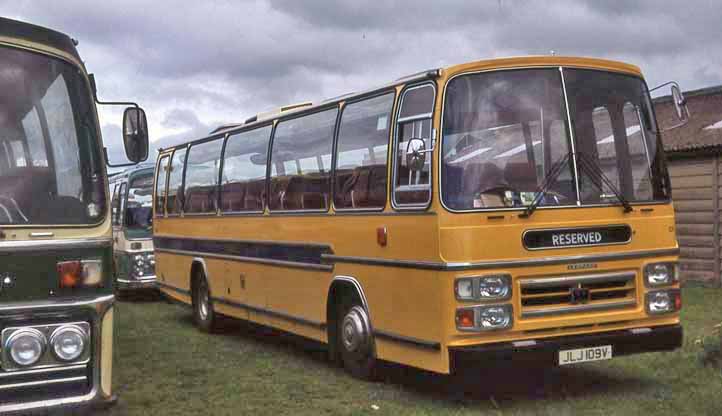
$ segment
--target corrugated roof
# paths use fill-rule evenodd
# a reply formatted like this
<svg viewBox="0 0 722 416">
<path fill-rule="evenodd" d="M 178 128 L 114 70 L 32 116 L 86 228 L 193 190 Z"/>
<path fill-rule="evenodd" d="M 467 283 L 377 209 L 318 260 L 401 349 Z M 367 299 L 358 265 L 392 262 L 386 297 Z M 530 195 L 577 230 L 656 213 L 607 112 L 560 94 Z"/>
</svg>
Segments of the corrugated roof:
<svg viewBox="0 0 722 416">
<path fill-rule="evenodd" d="M 665 149 L 668 153 L 711 152 L 722 151 L 722 128 L 707 128 L 722 121 L 722 86 L 715 86 L 685 93 L 691 117 L 689 122 L 685 126 L 662 133 L 662 139 Z M 655 98 L 654 103 L 659 125 L 661 129 L 678 123 L 675 109 L 670 96 Z"/>
</svg>

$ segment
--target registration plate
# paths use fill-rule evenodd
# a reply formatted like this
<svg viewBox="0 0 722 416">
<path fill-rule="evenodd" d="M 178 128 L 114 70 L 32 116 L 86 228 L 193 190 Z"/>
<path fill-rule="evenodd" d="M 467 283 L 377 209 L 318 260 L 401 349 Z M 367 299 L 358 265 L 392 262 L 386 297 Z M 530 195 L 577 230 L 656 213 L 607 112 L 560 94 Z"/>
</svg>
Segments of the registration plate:
<svg viewBox="0 0 722 416">
<path fill-rule="evenodd" d="M 606 345 L 604 346 L 586 347 L 586 348 L 566 350 L 560 350 L 558 361 L 559 365 L 566 365 L 587 362 L 605 360 L 611 359 L 613 354 L 611 345 Z"/>
</svg>

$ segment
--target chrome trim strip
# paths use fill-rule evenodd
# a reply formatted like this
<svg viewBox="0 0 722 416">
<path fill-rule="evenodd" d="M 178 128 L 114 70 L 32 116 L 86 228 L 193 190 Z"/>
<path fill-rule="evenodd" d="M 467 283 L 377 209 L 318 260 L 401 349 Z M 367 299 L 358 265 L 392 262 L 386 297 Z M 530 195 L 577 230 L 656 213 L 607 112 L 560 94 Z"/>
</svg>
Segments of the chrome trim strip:
<svg viewBox="0 0 722 416">
<path fill-rule="evenodd" d="M 76 248 L 104 248 L 112 246 L 112 239 L 104 237 L 102 238 L 80 238 L 62 239 L 26 240 L 22 240 L 0 241 L 0 252 L 9 252 L 14 253 L 26 251 L 47 250 L 58 250 Z"/>
<path fill-rule="evenodd" d="M 0 391 L 20 388 L 27 387 L 39 386 L 59 384 L 69 383 L 74 382 L 87 381 L 87 376 L 78 376 L 76 377 L 72 377 L 61 379 L 47 380 L 28 382 L 19 383 L 4 385 L 0 385 Z"/>
<path fill-rule="evenodd" d="M 251 263 L 263 264 L 282 267 L 329 271 L 333 270 L 333 266 L 324 264 L 317 264 L 288 261 L 249 257 L 238 256 L 218 254 L 202 252 L 180 250 L 160 248 L 156 248 L 154 251 L 172 254 L 208 258 L 214 258 L 218 259 L 242 262 Z"/>
<path fill-rule="evenodd" d="M 437 350 L 441 350 L 441 345 L 439 342 L 431 341 L 424 340 L 412 337 L 405 336 L 382 330 L 375 329 L 373 332 L 375 336 L 381 339 L 407 344 L 417 347 L 428 349 Z"/>
<path fill-rule="evenodd" d="M 48 373 L 65 372 L 65 371 L 82 370 L 88 366 L 85 364 L 81 364 L 79 365 L 74 365 L 63 367 L 45 368 L 23 371 L 4 372 L 0 372 L 0 379 L 5 378 Z"/>
<path fill-rule="evenodd" d="M 314 327 L 323 330 L 326 328 L 326 323 L 321 322 L 300 317 L 290 314 L 266 308 L 254 306 L 217 297 L 211 297 L 211 301 L 228 306 L 247 310 L 251 312 L 255 312 L 273 317 L 280 318 L 301 324 Z"/>
<path fill-rule="evenodd" d="M 606 311 L 625 308 L 636 305 L 636 300 L 628 300 L 619 302 L 600 304 L 592 304 L 569 306 L 554 308 L 548 308 L 539 310 L 525 311 L 521 311 L 521 318 L 535 318 L 553 315 L 587 312 L 595 312 Z"/>
<path fill-rule="evenodd" d="M 159 287 L 174 291 L 181 294 L 186 296 L 190 296 L 191 295 L 191 291 L 173 286 L 163 282 L 159 281 L 156 282 Z"/>
<path fill-rule="evenodd" d="M 643 250 L 617 253 L 609 253 L 585 255 L 578 255 L 506 260 L 477 262 L 437 262 L 375 258 L 350 256 L 342 256 L 330 254 L 321 254 L 322 259 L 330 263 L 346 263 L 408 268 L 450 271 L 477 269 L 512 268 L 555 265 L 580 262 L 614 261 L 641 258 L 669 256 L 679 255 L 679 248 L 666 249 Z"/>
<path fill-rule="evenodd" d="M 243 243 L 252 244 L 281 245 L 307 247 L 329 248 L 329 244 L 320 243 L 296 241 L 272 240 L 249 240 L 226 238 L 216 238 L 194 237 L 166 234 L 154 234 L 153 239 L 167 238 L 198 241 L 215 242 Z"/>
<path fill-rule="evenodd" d="M 606 273 L 600 274 L 576 275 L 547 278 L 521 279 L 519 281 L 522 289 L 531 288 L 541 288 L 550 287 L 567 284 L 590 283 L 617 281 L 627 281 L 634 280 L 636 276 L 636 272 L 624 272 L 620 273 Z"/>
<path fill-rule="evenodd" d="M 111 294 L 89 300 L 71 301 L 38 301 L 18 304 L 14 303 L 0 305 L 0 315 L 9 314 L 16 314 L 23 311 L 29 310 L 34 311 L 38 309 L 58 309 L 84 307 L 91 307 L 96 309 L 103 304 L 111 303 L 115 300 L 115 296 Z"/>
</svg>

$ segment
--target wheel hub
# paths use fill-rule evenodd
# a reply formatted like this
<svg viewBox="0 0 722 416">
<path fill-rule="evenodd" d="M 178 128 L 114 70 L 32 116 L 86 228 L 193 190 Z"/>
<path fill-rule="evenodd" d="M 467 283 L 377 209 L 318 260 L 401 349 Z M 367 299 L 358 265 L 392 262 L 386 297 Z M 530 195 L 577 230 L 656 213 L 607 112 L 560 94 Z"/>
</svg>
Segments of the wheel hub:
<svg viewBox="0 0 722 416">
<path fill-rule="evenodd" d="M 369 343 L 370 333 L 368 322 L 368 317 L 364 309 L 358 306 L 354 306 L 349 311 L 344 318 L 342 322 L 342 339 L 345 349 L 349 352 L 362 353 L 366 350 Z"/>
</svg>

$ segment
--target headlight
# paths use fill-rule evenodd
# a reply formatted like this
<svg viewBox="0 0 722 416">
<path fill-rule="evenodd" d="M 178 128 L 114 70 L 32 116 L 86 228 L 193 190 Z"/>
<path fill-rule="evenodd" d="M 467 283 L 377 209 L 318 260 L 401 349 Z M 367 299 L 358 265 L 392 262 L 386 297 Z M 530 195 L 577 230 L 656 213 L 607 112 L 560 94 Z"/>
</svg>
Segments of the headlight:
<svg viewBox="0 0 722 416">
<path fill-rule="evenodd" d="M 84 352 L 88 338 L 86 333 L 79 327 L 72 325 L 68 325 L 59 328 L 51 335 L 50 342 L 54 356 L 60 361 L 69 362 L 78 359 Z"/>
<path fill-rule="evenodd" d="M 513 323 L 513 309 L 511 305 L 495 305 L 491 306 L 477 306 L 466 308 L 459 308 L 456 312 L 456 325 L 458 330 L 463 331 L 472 331 L 476 332 L 485 331 L 507 329 L 511 327 Z"/>
<path fill-rule="evenodd" d="M 455 283 L 455 292 L 457 300 L 478 300 L 482 301 L 489 300 L 503 300 L 511 298 L 512 293 L 511 280 L 511 276 L 503 274 L 498 275 L 492 275 L 476 277 L 465 277 L 457 279 Z"/>
<path fill-rule="evenodd" d="M 146 252 L 144 253 L 135 254 L 131 256 L 131 265 L 132 269 L 131 271 L 132 275 L 139 278 L 154 275 L 155 259 L 153 252 Z"/>
<path fill-rule="evenodd" d="M 5 347 L 9 352 L 10 357 L 14 363 L 21 367 L 26 367 L 37 363 L 42 356 L 45 350 L 47 342 L 46 338 L 40 331 L 30 328 L 17 331 L 8 338 Z"/>
<path fill-rule="evenodd" d="M 654 263 L 646 265 L 644 270 L 645 280 L 646 284 L 651 287 L 670 285 L 676 283 L 678 279 L 677 276 L 677 263 L 665 262 L 663 263 Z"/>
<path fill-rule="evenodd" d="M 649 292 L 646 296 L 646 309 L 648 314 L 653 315 L 669 313 L 677 311 L 681 309 L 681 293 L 677 288 L 672 290 L 664 290 Z"/>
</svg>

